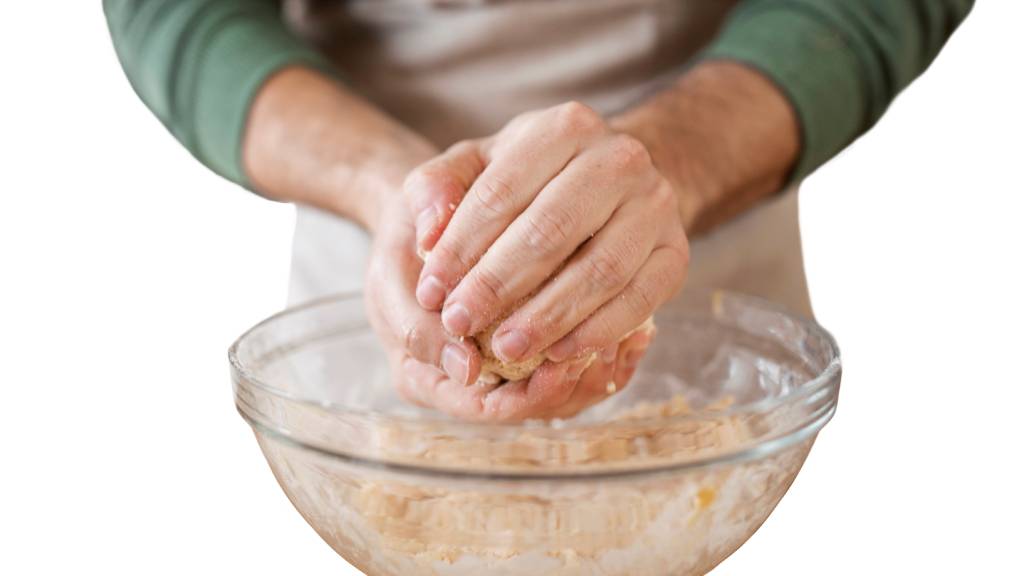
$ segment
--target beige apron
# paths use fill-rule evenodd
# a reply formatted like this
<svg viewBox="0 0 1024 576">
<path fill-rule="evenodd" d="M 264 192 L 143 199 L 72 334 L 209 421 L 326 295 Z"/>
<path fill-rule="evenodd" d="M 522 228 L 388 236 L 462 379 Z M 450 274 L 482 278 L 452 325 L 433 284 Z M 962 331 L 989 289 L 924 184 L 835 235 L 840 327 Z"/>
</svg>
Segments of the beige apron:
<svg viewBox="0 0 1024 576">
<path fill-rule="evenodd" d="M 583 101 L 605 115 L 623 109 L 680 72 L 692 55 L 711 39 L 735 1 L 722 0 L 286 0 L 286 17 L 295 30 L 334 60 L 353 88 L 441 147 L 462 139 L 492 134 L 518 113 L 574 100 Z M 692 261 L 686 288 L 729 289 L 772 299 L 808 316 L 811 312 L 802 262 L 795 188 L 778 195 L 709 234 L 692 241 Z M 363 231 L 351 223 L 308 207 L 298 208 L 289 299 L 293 303 L 335 292 L 362 288 L 369 239 Z"/>
</svg>

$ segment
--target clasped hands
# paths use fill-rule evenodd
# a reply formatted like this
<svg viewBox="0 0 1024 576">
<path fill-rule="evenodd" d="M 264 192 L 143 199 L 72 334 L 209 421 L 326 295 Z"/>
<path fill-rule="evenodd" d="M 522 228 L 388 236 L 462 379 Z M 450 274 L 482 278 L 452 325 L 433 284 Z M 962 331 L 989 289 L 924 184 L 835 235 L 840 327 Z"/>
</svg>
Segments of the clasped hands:
<svg viewBox="0 0 1024 576">
<path fill-rule="evenodd" d="M 386 344 L 399 393 L 410 401 L 468 420 L 499 421 L 569 417 L 627 385 L 652 338 L 654 332 L 632 331 L 681 288 L 687 272 L 689 249 L 673 187 L 655 166 L 645 145 L 631 136 L 614 131 L 600 115 L 582 104 L 573 102 L 517 116 L 494 136 L 457 143 L 409 173 L 401 194 L 395 194 L 379 212 L 367 279 L 366 296 L 371 322 Z M 498 358 L 511 363 L 542 353 L 547 359 L 528 379 L 500 384 L 474 384 L 481 372 L 481 353 L 471 337 L 500 320 L 490 344 Z"/>
</svg>

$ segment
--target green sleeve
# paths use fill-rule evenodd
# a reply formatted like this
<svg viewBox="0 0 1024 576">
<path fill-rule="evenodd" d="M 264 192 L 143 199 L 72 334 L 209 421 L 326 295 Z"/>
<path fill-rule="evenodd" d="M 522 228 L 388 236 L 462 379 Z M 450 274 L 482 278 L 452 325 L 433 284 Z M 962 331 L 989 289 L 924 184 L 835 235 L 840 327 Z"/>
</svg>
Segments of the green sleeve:
<svg viewBox="0 0 1024 576">
<path fill-rule="evenodd" d="M 929 65 L 954 30 L 970 11 L 974 0 L 745 0 L 737 7 L 719 34 L 701 57 L 707 59 L 728 59 L 742 62 L 759 70 L 776 83 L 792 103 L 801 124 L 802 153 L 791 177 L 799 180 L 832 157 L 875 123 L 895 96 Z"/>
<path fill-rule="evenodd" d="M 104 0 L 103 5 L 115 49 L 128 78 L 138 95 L 177 139 L 198 159 L 214 171 L 235 182 L 247 185 L 241 161 L 241 144 L 251 101 L 263 82 L 279 68 L 292 64 L 303 64 L 327 70 L 329 66 L 316 52 L 289 33 L 282 19 L 278 2 L 271 0 Z"/>
</svg>

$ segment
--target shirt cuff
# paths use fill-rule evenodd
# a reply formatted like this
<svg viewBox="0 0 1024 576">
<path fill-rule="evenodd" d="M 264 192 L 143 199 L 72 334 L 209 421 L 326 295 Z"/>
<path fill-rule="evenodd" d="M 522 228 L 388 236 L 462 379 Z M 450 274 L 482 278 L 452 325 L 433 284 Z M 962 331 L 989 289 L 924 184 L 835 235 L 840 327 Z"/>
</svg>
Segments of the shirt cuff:
<svg viewBox="0 0 1024 576">
<path fill-rule="evenodd" d="M 801 179 L 836 154 L 859 134 L 865 122 L 867 102 L 864 96 L 859 60 L 842 35 L 827 19 L 798 4 L 788 6 L 784 4 L 740 11 L 726 25 L 720 34 L 702 54 L 700 60 L 726 59 L 752 67 L 772 81 L 789 100 L 798 118 L 801 135 L 801 153 L 789 181 Z"/>
<path fill-rule="evenodd" d="M 248 116 L 255 96 L 267 79 L 282 68 L 295 65 L 310 67 L 331 75 L 335 73 L 330 63 L 313 49 L 291 34 L 278 19 L 254 20 L 251 15 L 238 14 L 218 21 L 206 33 L 208 41 L 200 44 L 202 53 L 196 54 L 194 69 L 182 73 L 192 75 L 192 81 L 178 84 L 192 89 L 194 93 L 181 95 L 180 101 L 190 103 L 194 108 L 193 113 L 184 115 L 195 124 L 187 131 L 195 140 L 187 145 L 202 162 L 223 176 L 250 188 L 243 166 L 242 150 Z"/>
</svg>

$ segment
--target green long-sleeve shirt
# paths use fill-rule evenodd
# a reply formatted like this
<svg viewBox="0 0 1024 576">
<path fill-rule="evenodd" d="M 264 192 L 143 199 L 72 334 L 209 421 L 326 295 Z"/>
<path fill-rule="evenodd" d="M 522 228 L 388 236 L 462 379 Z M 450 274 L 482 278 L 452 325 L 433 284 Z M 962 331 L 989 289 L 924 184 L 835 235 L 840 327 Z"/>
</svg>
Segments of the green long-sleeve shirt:
<svg viewBox="0 0 1024 576">
<path fill-rule="evenodd" d="M 735 59 L 755 67 L 775 81 L 791 101 L 801 124 L 802 150 L 793 178 L 801 178 L 837 153 L 879 118 L 895 95 L 926 68 L 973 5 L 973 0 L 744 0 L 733 11 L 717 38 L 706 48 L 702 57 Z M 279 3 L 274 0 L 104 0 L 104 7 L 116 51 L 135 90 L 173 134 L 204 164 L 231 180 L 247 186 L 241 160 L 241 144 L 250 103 L 264 80 L 281 67 L 298 63 L 327 70 L 331 67 L 319 54 L 289 33 L 281 17 Z"/>
</svg>

